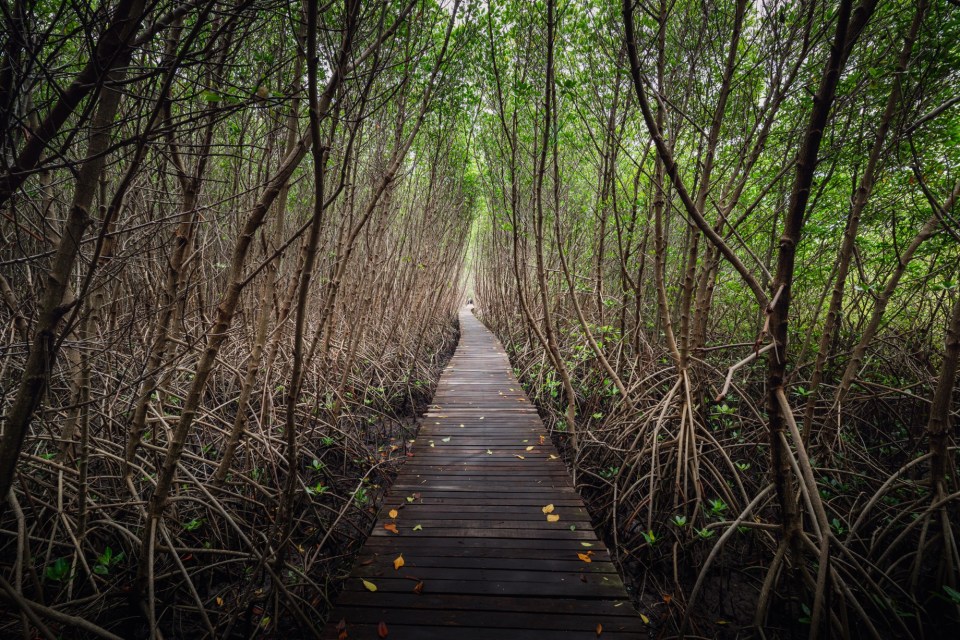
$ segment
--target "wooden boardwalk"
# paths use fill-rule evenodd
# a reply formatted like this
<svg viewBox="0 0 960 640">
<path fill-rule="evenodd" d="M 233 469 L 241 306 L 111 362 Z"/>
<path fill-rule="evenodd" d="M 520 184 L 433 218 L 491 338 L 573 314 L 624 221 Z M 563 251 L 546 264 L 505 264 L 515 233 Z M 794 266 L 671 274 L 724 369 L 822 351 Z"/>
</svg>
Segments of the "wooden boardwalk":
<svg viewBox="0 0 960 640">
<path fill-rule="evenodd" d="M 432 406 L 423 418 L 412 456 L 401 468 L 325 630 L 325 637 L 336 638 L 344 631 L 350 639 L 389 638 L 399 640 L 557 639 L 600 638 L 638 638 L 646 635 L 603 543 L 595 535 L 588 514 L 536 412 L 517 381 L 501 344 L 468 310 L 460 313 L 461 337 L 457 351 L 442 376 Z"/>
</svg>

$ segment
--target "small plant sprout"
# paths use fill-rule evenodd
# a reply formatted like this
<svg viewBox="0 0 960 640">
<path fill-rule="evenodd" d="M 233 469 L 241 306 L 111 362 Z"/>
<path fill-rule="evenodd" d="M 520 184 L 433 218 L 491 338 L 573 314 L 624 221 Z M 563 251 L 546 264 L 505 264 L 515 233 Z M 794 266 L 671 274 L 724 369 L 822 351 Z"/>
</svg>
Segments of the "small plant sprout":
<svg viewBox="0 0 960 640">
<path fill-rule="evenodd" d="M 314 458 L 310 466 L 313 470 L 318 472 L 325 468 L 325 464 Z"/>
<path fill-rule="evenodd" d="M 319 495 L 325 493 L 329 490 L 329 487 L 324 485 L 322 482 L 318 482 L 313 486 L 307 486 L 306 491 L 311 495 Z"/>
<path fill-rule="evenodd" d="M 709 539 L 715 536 L 716 532 L 714 530 L 704 527 L 696 531 L 697 535 L 702 539 Z"/>
<path fill-rule="evenodd" d="M 655 545 L 658 539 L 655 533 L 651 530 L 645 532 L 641 532 L 642 536 L 648 545 L 653 546 Z"/>
<path fill-rule="evenodd" d="M 44 576 L 48 579 L 55 582 L 62 582 L 69 578 L 71 570 L 71 566 L 68 560 L 64 557 L 60 557 L 50 564 L 45 567 Z"/>
<path fill-rule="evenodd" d="M 688 520 L 686 516 L 682 515 L 675 515 L 672 520 L 673 524 L 679 528 L 683 527 L 687 524 Z"/>
<path fill-rule="evenodd" d="M 611 466 L 606 468 L 599 471 L 599 475 L 603 478 L 608 479 L 612 478 L 619 473 L 619 467 L 615 466 Z"/>
<path fill-rule="evenodd" d="M 365 488 L 361 487 L 354 493 L 354 498 L 358 506 L 362 506 L 366 505 L 369 500 L 367 493 Z"/>
<path fill-rule="evenodd" d="M 203 519 L 195 518 L 182 524 L 183 529 L 189 532 L 197 531 L 203 524 Z"/>
<path fill-rule="evenodd" d="M 126 554 L 122 551 L 114 555 L 112 547 L 108 546 L 104 549 L 104 552 L 98 556 L 96 563 L 93 569 L 94 573 L 101 575 L 108 575 L 110 568 L 114 566 L 123 560 Z"/>
<path fill-rule="evenodd" d="M 845 533 L 845 529 L 842 522 L 838 518 L 834 517 L 830 523 L 831 528 L 836 536 L 840 536 Z"/>
<path fill-rule="evenodd" d="M 709 500 L 710 510 L 711 515 L 719 517 L 723 515 L 727 511 L 728 505 L 720 498 Z"/>
<path fill-rule="evenodd" d="M 750 469 L 751 468 L 751 464 L 746 462 L 739 462 L 739 461 L 735 463 L 737 468 L 742 472 L 744 472 Z"/>
</svg>

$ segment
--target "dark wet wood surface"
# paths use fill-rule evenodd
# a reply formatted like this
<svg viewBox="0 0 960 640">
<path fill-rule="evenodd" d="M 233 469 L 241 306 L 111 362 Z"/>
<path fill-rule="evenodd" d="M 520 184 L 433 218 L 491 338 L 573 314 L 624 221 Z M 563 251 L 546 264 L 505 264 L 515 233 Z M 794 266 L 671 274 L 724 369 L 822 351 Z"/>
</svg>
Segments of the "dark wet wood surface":
<svg viewBox="0 0 960 640">
<path fill-rule="evenodd" d="M 456 352 L 440 380 L 433 404 L 425 415 L 412 453 L 387 495 L 372 534 L 364 546 L 325 630 L 325 638 L 337 638 L 344 620 L 347 639 L 376 639 L 381 621 L 386 626 L 387 638 L 405 640 L 541 639 L 596 638 L 599 624 L 602 638 L 639 638 L 646 634 L 604 545 L 596 536 L 588 514 L 537 414 L 517 381 L 501 344 L 469 311 L 460 313 L 461 339 Z M 550 504 L 559 520 L 549 522 L 543 508 Z M 402 554 L 403 566 L 396 570 L 393 563 Z"/>
</svg>

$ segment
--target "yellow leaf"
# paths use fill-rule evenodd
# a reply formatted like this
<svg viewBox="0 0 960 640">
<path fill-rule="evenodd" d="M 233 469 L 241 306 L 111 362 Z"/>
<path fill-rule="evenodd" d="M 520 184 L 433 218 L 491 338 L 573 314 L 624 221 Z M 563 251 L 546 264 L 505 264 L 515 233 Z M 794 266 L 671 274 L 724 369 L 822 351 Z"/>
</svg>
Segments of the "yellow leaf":
<svg viewBox="0 0 960 640">
<path fill-rule="evenodd" d="M 592 547 L 593 545 L 592 543 L 586 542 L 581 542 L 581 545 L 585 547 Z"/>
<path fill-rule="evenodd" d="M 222 606 L 224 601 L 223 602 L 223 598 L 218 596 L 217 598 L 216 596 L 216 603 L 218 606 Z"/>
<path fill-rule="evenodd" d="M 549 514 L 553 512 L 554 510 L 554 505 L 552 504 L 548 504 L 542 508 L 542 512 L 545 514 Z"/>
<path fill-rule="evenodd" d="M 550 514 L 546 516 L 546 518 L 548 522 L 555 522 L 559 521 L 560 517 L 558 514 Z"/>
<path fill-rule="evenodd" d="M 522 460 L 525 460 L 525 457 L 522 455 L 515 454 L 515 457 Z"/>
<path fill-rule="evenodd" d="M 641 613 L 640 616 L 644 624 L 649 624 L 649 618 L 645 615 Z"/>
<path fill-rule="evenodd" d="M 368 591 L 372 592 L 376 592 L 377 590 L 377 586 L 373 583 L 364 579 L 365 580 L 362 580 L 363 585 Z"/>
<path fill-rule="evenodd" d="M 398 511 L 395 509 L 391 509 L 388 514 L 390 518 L 397 518 L 398 516 Z"/>
<path fill-rule="evenodd" d="M 389 524 L 384 525 L 384 529 L 391 532 L 395 534 L 399 534 L 397 527 L 397 525 L 393 523 L 389 523 Z"/>
<path fill-rule="evenodd" d="M 553 454 L 550 454 L 549 457 L 551 460 L 555 460 L 558 459 L 558 456 Z"/>
<path fill-rule="evenodd" d="M 577 553 L 579 559 L 586 563 L 591 563 L 592 561 L 591 557 L 587 554 L 581 553 Z"/>
<path fill-rule="evenodd" d="M 534 448 L 534 446 L 532 445 L 526 447 L 526 451 L 532 451 Z"/>
<path fill-rule="evenodd" d="M 402 554 L 398 556 L 398 557 L 394 559 L 393 563 L 395 570 L 398 570 L 405 565 L 404 558 L 403 560 Z"/>
<path fill-rule="evenodd" d="M 489 449 L 486 452 L 487 454 L 492 455 L 493 453 L 493 451 Z"/>
<path fill-rule="evenodd" d="M 603 628 L 602 629 L 602 624 L 598 623 L 595 630 L 596 632 L 596 636 L 598 637 L 602 634 Z"/>
</svg>

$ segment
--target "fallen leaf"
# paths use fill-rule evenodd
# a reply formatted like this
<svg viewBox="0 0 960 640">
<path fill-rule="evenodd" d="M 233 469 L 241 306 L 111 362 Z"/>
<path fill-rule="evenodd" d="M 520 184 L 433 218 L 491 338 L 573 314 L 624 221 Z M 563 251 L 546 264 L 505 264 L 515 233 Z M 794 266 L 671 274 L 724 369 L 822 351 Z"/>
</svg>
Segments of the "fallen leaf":
<svg viewBox="0 0 960 640">
<path fill-rule="evenodd" d="M 216 603 L 218 606 L 222 606 L 224 601 L 223 602 L 223 598 L 218 596 L 217 598 L 216 596 Z"/>
<path fill-rule="evenodd" d="M 395 523 L 389 523 L 385 525 L 384 524 L 384 529 L 391 532 L 395 534 L 399 534 L 397 526 Z"/>
<path fill-rule="evenodd" d="M 596 632 L 596 636 L 598 637 L 602 634 L 603 628 L 602 629 L 602 624 L 598 623 L 595 630 Z"/>
<path fill-rule="evenodd" d="M 478 419 L 482 420 L 486 419 L 482 416 Z"/>
<path fill-rule="evenodd" d="M 429 444 L 430 447 L 435 447 L 435 443 L 432 441 L 430 441 Z"/>
<path fill-rule="evenodd" d="M 398 517 L 398 511 L 395 509 L 391 509 L 388 513 L 389 517 L 394 519 Z"/>
<path fill-rule="evenodd" d="M 581 545 L 585 547 L 592 547 L 593 545 L 592 543 L 586 542 L 581 542 Z"/>
<path fill-rule="evenodd" d="M 546 516 L 547 522 L 555 522 L 559 521 L 560 517 L 558 514 L 550 514 Z"/>
<path fill-rule="evenodd" d="M 442 439 L 442 442 L 449 442 L 451 441 L 451 437 L 447 437 Z"/>
<path fill-rule="evenodd" d="M 640 617 L 644 624 L 649 624 L 650 621 L 648 617 L 642 613 L 641 612 Z"/>
<path fill-rule="evenodd" d="M 368 591 L 372 592 L 376 592 L 377 590 L 377 586 L 373 583 L 364 579 L 362 581 L 363 585 Z"/>
<path fill-rule="evenodd" d="M 393 563 L 395 570 L 398 570 L 405 565 L 405 563 L 402 554 L 397 556 L 399 557 L 394 559 Z"/>
<path fill-rule="evenodd" d="M 336 624 L 336 629 L 338 632 L 338 640 L 347 640 L 348 634 L 346 628 L 346 619 L 342 619 Z"/>
<path fill-rule="evenodd" d="M 579 559 L 586 563 L 591 563 L 592 561 L 591 557 L 588 555 L 583 553 L 579 553 L 577 554 Z"/>
<path fill-rule="evenodd" d="M 545 514 L 549 514 L 553 512 L 555 508 L 553 504 L 548 504 L 542 508 L 542 512 Z"/>
<path fill-rule="evenodd" d="M 413 590 L 415 594 L 421 594 L 423 590 L 424 586 L 424 582 L 423 581 L 419 581 L 415 586 Z"/>
<path fill-rule="evenodd" d="M 716 620 L 716 624 L 720 625 L 724 625 L 729 624 L 729 622 L 725 620 L 719 619 L 720 620 Z"/>
<path fill-rule="evenodd" d="M 486 453 L 490 455 L 494 454 L 493 453 L 493 451 L 489 449 L 487 449 Z"/>
<path fill-rule="evenodd" d="M 539 437 L 539 442 L 542 446 L 545 442 L 545 436 L 541 434 Z"/>
<path fill-rule="evenodd" d="M 422 525 L 420 524 L 415 525 L 412 530 L 415 531 L 422 531 L 423 529 Z"/>
<path fill-rule="evenodd" d="M 670 603 L 672 599 L 672 595 L 668 594 L 665 594 L 663 597 L 664 602 L 668 604 L 670 604 Z"/>
<path fill-rule="evenodd" d="M 554 454 L 550 454 L 549 457 L 551 460 L 555 460 L 558 459 L 558 456 Z"/>
<path fill-rule="evenodd" d="M 522 460 L 525 460 L 525 456 L 521 455 L 515 454 L 515 457 Z"/>
<path fill-rule="evenodd" d="M 415 498 L 412 496 L 407 496 L 406 499 L 408 503 L 412 503 L 413 502 Z"/>
<path fill-rule="evenodd" d="M 534 448 L 534 446 L 532 445 L 526 447 L 526 451 L 532 451 Z"/>
<path fill-rule="evenodd" d="M 465 425 L 464 424 L 460 424 L 459 427 L 460 428 L 464 428 Z"/>
<path fill-rule="evenodd" d="M 387 626 L 382 620 L 378 625 L 378 629 L 377 631 L 379 638 L 387 638 L 389 632 Z"/>
</svg>

